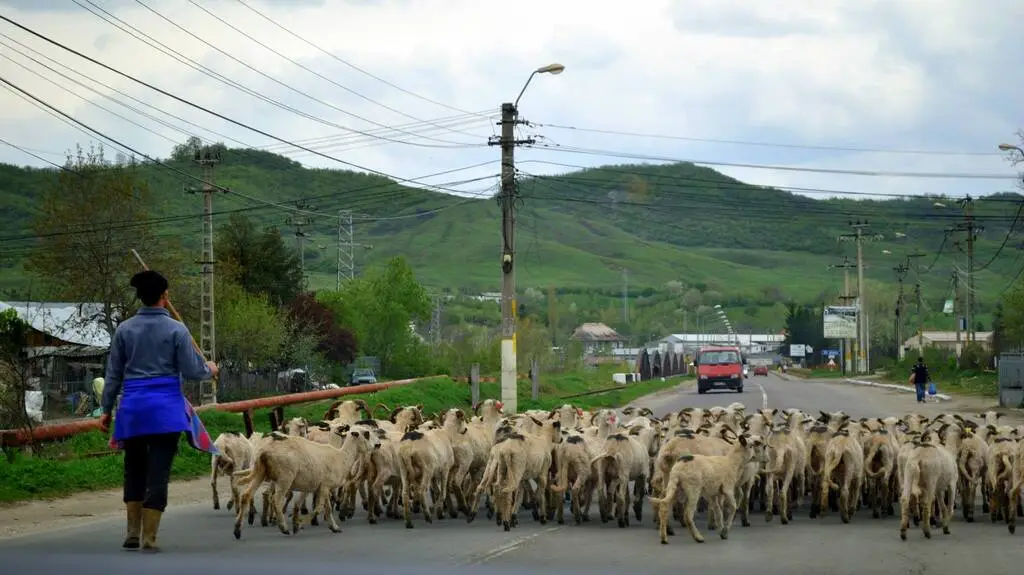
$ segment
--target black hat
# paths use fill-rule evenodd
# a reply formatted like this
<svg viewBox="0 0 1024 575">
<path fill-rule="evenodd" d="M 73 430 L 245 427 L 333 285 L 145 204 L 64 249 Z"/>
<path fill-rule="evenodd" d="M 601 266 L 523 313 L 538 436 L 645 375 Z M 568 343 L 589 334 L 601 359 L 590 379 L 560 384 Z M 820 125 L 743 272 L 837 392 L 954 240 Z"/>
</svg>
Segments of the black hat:
<svg viewBox="0 0 1024 575">
<path fill-rule="evenodd" d="M 169 284 L 166 278 L 156 271 L 151 270 L 147 270 L 138 273 L 133 276 L 130 281 L 130 285 L 136 289 L 137 296 L 145 305 L 150 306 L 154 305 L 159 300 L 161 295 L 168 289 Z"/>
</svg>

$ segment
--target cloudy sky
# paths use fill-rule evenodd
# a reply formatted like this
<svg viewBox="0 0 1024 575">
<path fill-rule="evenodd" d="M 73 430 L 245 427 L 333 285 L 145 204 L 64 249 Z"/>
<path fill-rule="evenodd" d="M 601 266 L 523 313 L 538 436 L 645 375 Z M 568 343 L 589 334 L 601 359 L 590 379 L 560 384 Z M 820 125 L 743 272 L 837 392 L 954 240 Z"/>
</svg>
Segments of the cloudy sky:
<svg viewBox="0 0 1024 575">
<path fill-rule="evenodd" d="M 498 149 L 487 146 L 501 101 L 512 101 L 533 69 L 555 61 L 566 66 L 563 75 L 536 75 L 520 103 L 520 116 L 533 124 L 519 133 L 537 137 L 538 147 L 518 150 L 519 168 L 530 174 L 564 173 L 577 167 L 663 158 L 705 162 L 736 178 L 756 184 L 874 193 L 984 194 L 1013 189 L 1014 169 L 995 148 L 1024 126 L 1024 43 L 1018 34 L 1024 6 L 1020 0 L 793 0 L 754 2 L 746 0 L 521 0 L 511 4 L 488 0 L 0 0 L 0 14 L 123 72 L 232 119 L 330 157 L 310 153 L 211 116 L 77 57 L 7 22 L 0 21 L 0 76 L 72 117 L 148 155 L 162 157 L 190 135 L 281 152 L 309 166 L 344 168 L 354 166 L 409 179 L 488 162 L 494 163 L 424 180 L 436 184 L 497 174 Z M 0 91 L 0 138 L 48 160 L 62 162 L 64 150 L 91 138 L 6 88 Z M 991 178 L 923 178 L 815 172 L 804 169 L 973 175 Z M 44 161 L 0 143 L 0 162 L 42 166 Z M 459 188 L 479 191 L 485 181 Z"/>
</svg>

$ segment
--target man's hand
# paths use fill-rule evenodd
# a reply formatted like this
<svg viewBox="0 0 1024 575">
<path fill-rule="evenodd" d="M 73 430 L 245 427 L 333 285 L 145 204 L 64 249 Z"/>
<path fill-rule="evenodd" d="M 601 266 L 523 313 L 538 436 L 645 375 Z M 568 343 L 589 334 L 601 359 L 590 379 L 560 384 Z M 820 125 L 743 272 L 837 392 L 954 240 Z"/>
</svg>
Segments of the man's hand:
<svg viewBox="0 0 1024 575">
<path fill-rule="evenodd" d="M 99 421 L 100 428 L 103 433 L 109 433 L 110 425 L 112 418 L 111 414 L 105 413 L 100 416 Z"/>
<path fill-rule="evenodd" d="M 212 375 L 212 378 L 217 378 L 219 373 L 219 368 L 216 363 L 212 361 L 208 361 L 206 364 Z"/>
</svg>

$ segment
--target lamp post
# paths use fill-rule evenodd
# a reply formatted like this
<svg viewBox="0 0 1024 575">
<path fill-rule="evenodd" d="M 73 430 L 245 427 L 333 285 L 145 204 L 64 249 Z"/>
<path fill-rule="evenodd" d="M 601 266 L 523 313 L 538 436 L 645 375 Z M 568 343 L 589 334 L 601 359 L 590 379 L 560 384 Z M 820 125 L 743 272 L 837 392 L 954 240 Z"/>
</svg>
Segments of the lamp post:
<svg viewBox="0 0 1024 575">
<path fill-rule="evenodd" d="M 515 294 L 515 267 L 514 263 L 515 231 L 515 217 L 514 208 L 517 195 L 515 176 L 514 151 L 517 145 L 533 143 L 533 139 L 515 140 L 515 126 L 521 122 L 518 118 L 518 104 L 534 75 L 546 73 L 556 75 L 564 71 L 565 66 L 554 63 L 533 70 L 513 103 L 502 103 L 501 108 L 501 137 L 488 140 L 488 145 L 501 145 L 501 185 L 500 202 L 502 214 L 502 252 L 501 256 L 502 288 L 501 307 L 502 317 L 501 366 L 501 397 L 506 413 L 513 414 L 517 412 L 517 383 L 516 330 L 517 306 Z"/>
</svg>

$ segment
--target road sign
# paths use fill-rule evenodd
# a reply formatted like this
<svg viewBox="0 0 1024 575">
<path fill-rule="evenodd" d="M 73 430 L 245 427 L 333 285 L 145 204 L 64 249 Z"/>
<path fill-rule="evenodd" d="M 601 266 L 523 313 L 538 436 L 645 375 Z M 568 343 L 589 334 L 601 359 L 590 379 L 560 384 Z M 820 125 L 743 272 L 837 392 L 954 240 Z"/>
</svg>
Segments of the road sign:
<svg viewBox="0 0 1024 575">
<path fill-rule="evenodd" d="M 806 348 L 805 344 L 790 344 L 790 357 L 804 357 L 806 354 Z"/>
<path fill-rule="evenodd" d="M 854 306 L 825 306 L 823 316 L 823 336 L 827 339 L 853 339 L 857 338 L 857 317 L 858 309 Z"/>
<path fill-rule="evenodd" d="M 830 358 L 837 358 L 840 354 L 839 350 L 827 349 L 821 352 L 823 356 Z"/>
</svg>

